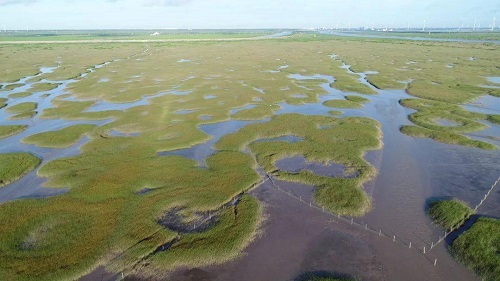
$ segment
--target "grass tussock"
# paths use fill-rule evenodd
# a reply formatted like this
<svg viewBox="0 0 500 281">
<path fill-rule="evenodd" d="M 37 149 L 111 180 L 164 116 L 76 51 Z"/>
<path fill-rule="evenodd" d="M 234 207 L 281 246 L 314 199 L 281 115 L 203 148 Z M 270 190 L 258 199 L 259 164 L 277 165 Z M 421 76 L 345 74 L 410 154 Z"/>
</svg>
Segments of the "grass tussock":
<svg viewBox="0 0 500 281">
<path fill-rule="evenodd" d="M 19 179 L 24 175 L 34 170 L 42 162 L 39 158 L 29 153 L 8 153 L 4 154 L 0 154 L 0 188 Z"/>
<path fill-rule="evenodd" d="M 463 224 L 474 212 L 467 204 L 459 200 L 455 199 L 451 199 L 449 200 L 444 200 L 433 202 L 428 209 L 428 213 L 431 218 L 434 222 L 442 227 L 447 230 L 455 229 Z"/>
<path fill-rule="evenodd" d="M 479 218 L 470 229 L 466 231 L 453 241 L 451 248 L 453 256 L 460 262 L 477 273 L 483 281 L 496 281 L 500 275 L 500 257 L 499 253 L 500 245 L 500 220 L 493 218 Z"/>
</svg>

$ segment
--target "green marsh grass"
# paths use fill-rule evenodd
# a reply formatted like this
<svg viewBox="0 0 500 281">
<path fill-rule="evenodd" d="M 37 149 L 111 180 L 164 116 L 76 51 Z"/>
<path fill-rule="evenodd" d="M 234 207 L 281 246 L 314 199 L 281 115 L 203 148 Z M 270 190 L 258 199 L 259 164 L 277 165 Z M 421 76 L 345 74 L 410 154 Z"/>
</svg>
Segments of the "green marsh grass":
<svg viewBox="0 0 500 281">
<path fill-rule="evenodd" d="M 470 139 L 460 134 L 484 130 L 488 126 L 476 120 L 491 120 L 491 116 L 479 113 L 470 112 L 457 105 L 446 102 L 424 99 L 402 99 L 399 103 L 404 106 L 418 111 L 409 115 L 409 120 L 418 126 L 403 126 L 400 131 L 412 137 L 427 137 L 441 142 L 485 149 L 490 150 L 496 149 L 496 146 L 487 142 Z M 450 121 L 457 125 L 452 126 L 443 126 L 436 121 L 440 119 Z"/>
<path fill-rule="evenodd" d="M 500 124 L 500 115 L 489 115 L 487 119 L 490 122 L 496 124 Z"/>
<path fill-rule="evenodd" d="M 500 257 L 499 253 L 500 237 L 500 220 L 493 218 L 479 218 L 473 225 L 473 226 L 454 240 L 451 246 L 451 251 L 454 257 L 469 268 L 476 272 L 481 279 L 487 281 L 496 281 L 500 275 Z"/>
<path fill-rule="evenodd" d="M 206 232 L 189 234 L 184 236 L 178 241 L 174 243 L 168 251 L 161 252 L 151 258 L 151 265 L 163 269 L 172 269 L 184 266 L 203 266 L 224 263 L 239 256 L 241 252 L 255 237 L 254 235 L 248 236 L 248 233 L 255 233 L 260 223 L 262 212 L 259 204 L 255 199 L 248 195 L 244 195 L 238 204 L 222 211 L 218 222 Z"/>
<path fill-rule="evenodd" d="M 38 83 L 31 85 L 31 87 L 27 90 L 30 92 L 38 92 L 49 91 L 57 88 L 60 84 L 58 83 Z"/>
<path fill-rule="evenodd" d="M 476 140 L 471 139 L 456 133 L 445 132 L 414 126 L 402 126 L 400 129 L 401 132 L 409 136 L 420 138 L 430 138 L 437 141 L 450 144 L 453 144 L 470 147 L 474 147 L 486 150 L 494 150 L 498 148 L 494 145 L 487 142 Z"/>
<path fill-rule="evenodd" d="M 377 122 L 366 118 L 343 118 L 339 119 L 325 116 L 307 116 L 296 114 L 285 114 L 273 117 L 268 123 L 249 125 L 237 132 L 223 137 L 216 145 L 216 149 L 238 151 L 243 150 L 248 146 L 255 155 L 258 163 L 265 171 L 283 180 L 300 182 L 316 186 L 315 199 L 320 205 L 336 213 L 348 215 L 363 215 L 370 207 L 370 200 L 366 194 L 361 188 L 363 183 L 372 178 L 376 170 L 362 158 L 365 151 L 380 148 L 380 133 Z M 277 170 L 275 163 L 279 159 L 296 155 L 302 155 L 309 161 L 316 161 L 326 163 L 330 161 L 350 167 L 348 172 L 358 172 L 359 176 L 355 178 L 335 178 L 318 176 L 310 172 L 304 171 L 295 174 Z M 280 142 L 253 142 L 262 138 L 273 138 L 292 134 L 305 139 L 303 141 L 294 143 Z"/>
<path fill-rule="evenodd" d="M 20 98 L 27 97 L 33 94 L 29 92 L 17 92 L 19 93 L 14 93 L 9 95 L 8 97 L 11 98 Z"/>
<path fill-rule="evenodd" d="M 96 125 L 81 124 L 83 125 L 77 125 L 71 126 L 55 131 L 51 131 L 35 134 L 21 140 L 21 142 L 29 144 L 33 144 L 41 147 L 56 148 L 63 148 L 68 147 L 75 143 L 85 134 L 89 133 L 93 129 L 97 127 Z"/>
<path fill-rule="evenodd" d="M 0 125 L 0 139 L 8 137 L 22 132 L 27 129 L 28 126 L 24 125 Z"/>
<path fill-rule="evenodd" d="M 19 179 L 24 175 L 34 170 L 42 162 L 39 158 L 29 153 L 19 152 L 21 153 L 12 153 L 0 154 L 0 187 L 4 186 L 13 182 Z"/>
<path fill-rule="evenodd" d="M 328 100 L 323 103 L 323 105 L 330 107 L 337 108 L 361 108 L 363 107 L 360 103 L 352 101 L 346 100 Z"/>
<path fill-rule="evenodd" d="M 358 103 L 365 103 L 370 101 L 369 99 L 359 96 L 351 95 L 349 95 L 345 97 L 346 100 Z"/>
<path fill-rule="evenodd" d="M 442 227 L 446 230 L 454 229 L 462 225 L 474 212 L 467 204 L 459 200 L 455 199 L 451 199 L 447 200 L 443 200 L 432 202 L 428 210 L 428 214 L 434 222 Z"/>
<path fill-rule="evenodd" d="M 28 119 L 33 117 L 38 113 L 35 111 L 29 111 L 27 112 L 26 112 L 14 115 L 10 117 L 9 116 L 9 120 L 13 120 Z"/>
<path fill-rule="evenodd" d="M 38 104 L 34 102 L 26 102 L 11 106 L 6 109 L 6 112 L 14 114 L 19 114 L 28 112 L 36 110 Z"/>
<path fill-rule="evenodd" d="M 2 90 L 6 90 L 9 91 L 13 90 L 22 86 L 24 86 L 24 84 L 17 83 L 19 84 L 10 84 L 3 87 Z"/>
</svg>

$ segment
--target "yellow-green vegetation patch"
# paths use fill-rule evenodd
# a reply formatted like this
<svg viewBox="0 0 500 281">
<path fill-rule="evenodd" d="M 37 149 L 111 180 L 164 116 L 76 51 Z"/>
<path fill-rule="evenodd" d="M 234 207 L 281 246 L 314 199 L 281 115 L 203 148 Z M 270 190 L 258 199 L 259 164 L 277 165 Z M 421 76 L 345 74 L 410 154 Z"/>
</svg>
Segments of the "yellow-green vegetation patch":
<svg viewBox="0 0 500 281">
<path fill-rule="evenodd" d="M 25 130 L 28 126 L 24 125 L 0 125 L 0 139 L 4 138 L 20 133 Z"/>
<path fill-rule="evenodd" d="M 300 182 L 316 186 L 315 199 L 320 205 L 336 213 L 350 215 L 362 215 L 370 208 L 370 200 L 361 187 L 363 183 L 370 179 L 375 173 L 375 169 L 361 157 L 366 150 L 376 149 L 380 147 L 380 132 L 376 121 L 366 118 L 337 118 L 325 116 L 307 116 L 296 114 L 286 114 L 273 117 L 271 121 L 261 124 L 248 125 L 236 133 L 225 136 L 216 144 L 216 149 L 240 151 L 248 146 L 255 155 L 259 164 L 266 172 L 271 173 L 277 177 L 284 180 Z M 290 173 L 278 170 L 274 164 L 279 159 L 295 155 L 302 155 L 309 161 L 313 161 L 325 163 L 334 162 L 349 167 L 347 172 L 358 173 L 356 178 L 337 178 L 320 176 L 308 171 L 301 171 L 297 173 Z M 253 142 L 259 139 L 270 139 L 292 134 L 305 140 L 293 143 L 276 141 L 262 142 Z"/>
<path fill-rule="evenodd" d="M 21 153 L 12 153 L 0 154 L 0 187 L 4 186 L 13 182 L 35 169 L 41 162 L 39 158 L 29 153 Z"/>
<path fill-rule="evenodd" d="M 214 264 L 221 264 L 237 257 L 246 246 L 253 240 L 254 236 L 247 233 L 255 233 L 261 219 L 261 208 L 256 200 L 252 197 L 248 195 L 244 195 L 237 205 L 222 210 L 217 223 L 207 231 L 199 233 L 192 233 L 184 236 L 176 242 L 167 250 L 152 256 L 147 262 L 151 263 L 149 266 L 170 270 L 184 266 L 196 267 Z"/>
<path fill-rule="evenodd" d="M 270 105 L 264 104 L 250 109 L 245 109 L 238 112 L 232 116 L 233 119 L 242 120 L 260 120 L 274 115 L 275 111 L 281 108 L 277 105 Z"/>
<path fill-rule="evenodd" d="M 60 84 L 61 83 L 35 83 L 37 84 L 32 84 L 28 91 L 31 92 L 38 92 L 49 91 L 57 88 Z"/>
<path fill-rule="evenodd" d="M 81 124 L 67 127 L 56 131 L 51 131 L 39 133 L 25 138 L 21 140 L 23 143 L 32 144 L 42 147 L 55 148 L 63 148 L 68 147 L 75 143 L 85 134 L 89 132 L 96 127 L 96 125 L 86 124 Z"/>
<path fill-rule="evenodd" d="M 447 230 L 455 229 L 463 224 L 474 212 L 467 204 L 459 200 L 455 199 L 451 199 L 447 200 L 443 200 L 432 202 L 428 210 L 428 214 L 434 222 L 442 227 Z"/>
<path fill-rule="evenodd" d="M 365 103 L 370 101 L 369 99 L 359 96 L 353 95 L 349 95 L 345 97 L 346 100 L 358 103 Z"/>
<path fill-rule="evenodd" d="M 22 86 L 24 86 L 24 84 L 16 83 L 18 84 L 10 84 L 3 87 L 2 90 L 6 90 L 9 91 L 13 90 Z"/>
<path fill-rule="evenodd" d="M 28 112 L 36 110 L 37 106 L 37 103 L 33 102 L 22 102 L 24 103 L 17 104 L 6 108 L 6 112 L 14 114 L 19 114 Z"/>
<path fill-rule="evenodd" d="M 342 111 L 332 110 L 328 112 L 329 114 L 334 116 L 343 114 L 343 113 Z"/>
<path fill-rule="evenodd" d="M 9 98 L 20 98 L 27 97 L 33 94 L 29 92 L 17 92 L 19 93 L 14 93 L 9 95 Z"/>
<path fill-rule="evenodd" d="M 491 118 L 492 115 L 489 116 L 481 113 L 470 112 L 457 105 L 445 102 L 423 99 L 404 99 L 399 102 L 404 106 L 418 111 L 409 115 L 409 120 L 419 126 L 402 126 L 401 132 L 414 137 L 427 137 L 442 142 L 466 146 L 477 147 L 483 149 L 495 149 L 495 145 L 485 142 L 471 139 L 459 134 L 483 130 L 488 126 L 477 121 Z"/>
<path fill-rule="evenodd" d="M 496 281 L 500 275 L 500 257 L 499 253 L 500 249 L 500 220 L 493 218 L 479 218 L 470 229 L 466 231 L 453 241 L 451 248 L 452 254 L 457 260 L 476 272 L 480 276 L 482 280 L 489 281 Z"/>
<path fill-rule="evenodd" d="M 211 255 L 211 259 L 205 258 L 203 263 L 221 262 L 237 255 L 251 240 L 255 233 L 260 214 L 257 202 L 253 199 L 245 196 L 235 210 L 222 211 L 220 219 L 210 230 L 183 237 L 179 241 L 179 250 L 188 247 L 191 251 L 176 250 L 174 263 L 168 252 L 155 252 L 160 246 L 174 241 L 179 234 L 162 226 L 156 222 L 168 210 L 175 207 L 182 207 L 188 212 L 214 211 L 260 180 L 253 168 L 255 164 L 252 157 L 241 152 L 229 151 L 216 153 L 207 159 L 207 169 L 198 168 L 194 161 L 177 156 L 158 157 L 154 141 L 142 138 L 135 138 L 117 138 L 97 137 L 81 148 L 81 154 L 74 157 L 58 159 L 45 164 L 39 171 L 39 175 L 49 178 L 48 186 L 70 188 L 68 193 L 42 201 L 34 200 L 23 200 L 0 205 L 0 218 L 8 217 L 9 227 L 0 230 L 0 239 L 8 245 L 0 253 L 0 275 L 7 279 L 28 280 L 75 278 L 92 269 L 100 261 L 117 270 L 129 270 L 140 261 L 152 266 L 164 264 L 175 264 L 175 260 L 196 264 L 200 263 L 199 254 L 205 251 Z M 71 234 L 55 243 L 59 235 L 46 234 L 47 242 L 36 242 L 40 228 L 57 231 L 58 224 L 62 227 L 61 234 L 73 228 L 78 239 Z M 69 218 L 49 220 L 51 216 L 67 213 Z M 29 251 L 25 249 L 44 248 L 48 244 L 46 251 Z M 38 211 L 25 214 L 13 210 L 32 210 Z M 13 263 L 2 262 L 23 255 Z M 56 254 L 63 249 L 58 244 L 65 246 L 63 256 Z M 35 262 L 43 254 L 45 262 Z M 146 187 L 152 191 L 141 194 Z M 28 245 L 23 249 L 17 245 Z M 10 223 L 11 219 L 19 223 Z M 17 226 L 26 223 L 25 227 Z"/>
<path fill-rule="evenodd" d="M 456 103 L 466 102 L 484 94 L 485 93 L 484 88 L 479 87 L 475 86 L 456 84 L 450 84 L 446 85 L 445 83 L 436 84 L 429 80 L 417 80 L 410 83 L 408 89 L 408 93 L 421 98 Z"/>
<path fill-rule="evenodd" d="M 329 107 L 338 108 L 353 108 L 353 109 L 357 108 L 361 108 L 363 107 L 360 103 L 347 100 L 328 100 L 326 101 L 322 104 Z"/>
<path fill-rule="evenodd" d="M 487 119 L 490 122 L 496 124 L 500 124 L 500 115 L 489 115 Z"/>
<path fill-rule="evenodd" d="M 27 119 L 31 118 L 37 114 L 37 112 L 35 111 L 30 111 L 26 112 L 14 115 L 8 118 L 11 120 L 14 120 Z"/>
<path fill-rule="evenodd" d="M 6 106 L 7 106 L 7 99 L 3 98 L 0 98 L 0 109 Z"/>
<path fill-rule="evenodd" d="M 111 110 L 91 112 L 86 112 L 85 110 L 91 107 L 95 102 L 93 101 L 73 101 L 57 100 L 53 102 L 54 107 L 47 108 L 42 111 L 41 118 L 48 119 L 53 119 L 57 118 L 68 119 L 75 120 L 73 119 L 88 120 L 101 120 L 110 118 L 122 115 L 122 111 L 115 110 Z"/>
<path fill-rule="evenodd" d="M 116 234 L 120 200 L 111 200 L 91 203 L 76 199 L 61 196 L 46 200 L 27 199 L 5 203 L 0 206 L 0 217 L 7 226 L 0 229 L 0 276 L 2 280 L 58 280 L 77 279 L 96 263 L 97 259 L 106 251 Z M 25 210 L 21 216 L 18 210 Z"/>
<path fill-rule="evenodd" d="M 371 88 L 366 85 L 361 83 L 354 77 L 347 74 L 338 74 L 336 75 L 335 76 L 336 80 L 335 82 L 330 84 L 330 87 L 340 90 L 344 92 L 353 92 L 363 94 L 376 94 L 378 93 Z"/>
<path fill-rule="evenodd" d="M 463 146 L 474 147 L 486 150 L 494 150 L 498 147 L 490 143 L 482 141 L 471 139 L 459 134 L 428 129 L 426 128 L 414 126 L 402 126 L 400 129 L 401 132 L 409 136 L 413 137 L 426 138 L 430 138 L 437 141 L 450 144 L 455 144 Z"/>
</svg>

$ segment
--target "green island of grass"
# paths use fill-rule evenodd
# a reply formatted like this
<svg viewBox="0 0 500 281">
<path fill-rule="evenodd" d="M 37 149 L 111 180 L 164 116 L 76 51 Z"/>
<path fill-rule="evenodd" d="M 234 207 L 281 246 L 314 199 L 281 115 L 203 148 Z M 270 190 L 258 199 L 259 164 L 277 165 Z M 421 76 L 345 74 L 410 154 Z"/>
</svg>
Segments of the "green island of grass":
<svg viewBox="0 0 500 281">
<path fill-rule="evenodd" d="M 15 181 L 19 179 L 24 175 L 34 170 L 41 162 L 39 158 L 29 153 L 8 153 L 4 154 L 0 154 L 0 188 Z"/>
<path fill-rule="evenodd" d="M 479 218 L 473 225 L 473 226 L 454 240 L 451 246 L 451 252 L 456 259 L 474 271 L 480 276 L 482 280 L 489 281 L 496 281 L 500 275 L 500 257 L 499 253 L 500 249 L 500 220 L 493 218 Z"/>
<path fill-rule="evenodd" d="M 365 103 L 370 101 L 369 99 L 359 96 L 351 95 L 349 95 L 345 97 L 346 100 L 358 103 Z"/>
<path fill-rule="evenodd" d="M 24 84 L 16 83 L 14 84 L 10 84 L 3 87 L 2 90 L 5 90 L 10 91 L 22 86 L 24 86 Z"/>
<path fill-rule="evenodd" d="M 487 142 L 476 140 L 471 139 L 459 134 L 447 132 L 438 131 L 416 126 L 402 126 L 400 129 L 401 132 L 409 136 L 421 138 L 430 138 L 437 141 L 450 144 L 454 144 L 471 147 L 474 147 L 486 150 L 494 150 L 498 148 L 494 145 Z"/>
<path fill-rule="evenodd" d="M 5 98 L 0 98 L 0 109 L 6 106 L 7 106 L 7 99 Z"/>
<path fill-rule="evenodd" d="M 455 199 L 450 199 L 448 200 L 443 200 L 432 202 L 428 210 L 428 214 L 434 222 L 442 227 L 446 230 L 450 230 L 455 229 L 463 224 L 474 212 L 467 204 L 459 200 Z"/>
<path fill-rule="evenodd" d="M 9 95 L 9 98 L 20 98 L 27 97 L 31 95 L 32 95 L 32 93 L 26 92 L 17 92 L 19 93 L 14 93 Z"/>
<path fill-rule="evenodd" d="M 4 138 L 23 132 L 29 126 L 23 125 L 0 125 L 0 139 Z"/>
<path fill-rule="evenodd" d="M 500 115 L 489 115 L 487 119 L 489 121 L 492 123 L 496 124 L 500 124 Z"/>
<path fill-rule="evenodd" d="M 36 83 L 31 86 L 28 91 L 31 92 L 40 92 L 49 91 L 57 88 L 60 84 L 61 83 Z"/>
<path fill-rule="evenodd" d="M 37 103 L 33 102 L 25 102 L 15 105 L 11 106 L 6 109 L 6 112 L 13 114 L 19 114 L 28 112 L 36 110 L 37 106 Z"/>
<path fill-rule="evenodd" d="M 366 118 L 337 118 L 325 116 L 306 116 L 298 114 L 286 114 L 273 117 L 270 121 L 263 124 L 253 124 L 245 127 L 236 133 L 224 136 L 215 146 L 219 150 L 242 151 L 248 146 L 255 155 L 257 162 L 266 172 L 286 181 L 300 182 L 312 185 L 317 188 L 314 197 L 317 202 L 326 209 L 339 214 L 355 216 L 363 215 L 371 207 L 370 200 L 361 187 L 363 183 L 370 179 L 375 173 L 375 169 L 362 158 L 365 151 L 381 148 L 379 125 L 376 121 Z M 358 177 L 350 178 L 340 178 L 319 176 L 309 171 L 302 171 L 298 173 L 290 173 L 277 170 L 275 163 L 279 159 L 295 155 L 302 155 L 309 161 L 316 161 L 326 163 L 331 161 L 349 167 L 351 172 L 357 173 Z M 287 135 L 292 135 L 304 138 L 304 141 L 294 143 L 282 142 L 254 142 L 262 138 L 274 138 Z"/>
<path fill-rule="evenodd" d="M 326 101 L 322 104 L 329 107 L 338 108 L 353 108 L 353 109 L 357 108 L 361 108 L 363 107 L 360 103 L 347 100 L 328 100 Z"/>
<path fill-rule="evenodd" d="M 20 141 L 28 144 L 33 144 L 41 147 L 56 148 L 65 148 L 70 146 L 75 143 L 85 134 L 89 132 L 97 126 L 95 125 L 84 124 L 78 125 L 71 126 L 55 131 L 51 131 L 39 133 L 25 138 Z"/>
</svg>

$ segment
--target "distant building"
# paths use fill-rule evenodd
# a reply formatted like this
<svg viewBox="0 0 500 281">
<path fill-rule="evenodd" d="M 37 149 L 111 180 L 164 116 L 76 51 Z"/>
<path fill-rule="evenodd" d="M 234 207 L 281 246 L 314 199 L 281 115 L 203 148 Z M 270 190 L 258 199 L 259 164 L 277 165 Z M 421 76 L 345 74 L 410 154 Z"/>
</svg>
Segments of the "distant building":
<svg viewBox="0 0 500 281">
<path fill-rule="evenodd" d="M 157 36 L 161 34 L 159 32 L 155 32 L 149 35 L 152 36 Z"/>
</svg>

